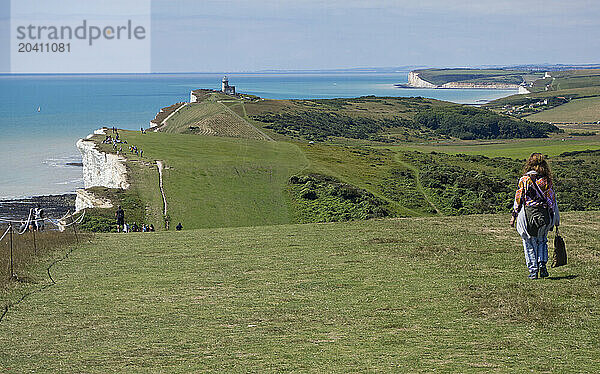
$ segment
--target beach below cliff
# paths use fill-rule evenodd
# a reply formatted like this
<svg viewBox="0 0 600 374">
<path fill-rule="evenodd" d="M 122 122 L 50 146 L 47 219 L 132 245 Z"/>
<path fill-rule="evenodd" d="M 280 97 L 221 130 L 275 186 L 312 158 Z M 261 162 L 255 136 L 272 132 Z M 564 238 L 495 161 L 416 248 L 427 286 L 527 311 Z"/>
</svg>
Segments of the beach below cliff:
<svg viewBox="0 0 600 374">
<path fill-rule="evenodd" d="M 6 219 L 17 220 L 27 219 L 30 208 L 35 208 L 39 205 L 44 211 L 45 218 L 58 218 L 63 216 L 69 212 L 73 212 L 75 208 L 75 202 L 76 194 L 63 194 L 59 195 L 54 195 L 36 196 L 20 199 L 14 199 L 0 200 L 0 218 Z"/>
</svg>

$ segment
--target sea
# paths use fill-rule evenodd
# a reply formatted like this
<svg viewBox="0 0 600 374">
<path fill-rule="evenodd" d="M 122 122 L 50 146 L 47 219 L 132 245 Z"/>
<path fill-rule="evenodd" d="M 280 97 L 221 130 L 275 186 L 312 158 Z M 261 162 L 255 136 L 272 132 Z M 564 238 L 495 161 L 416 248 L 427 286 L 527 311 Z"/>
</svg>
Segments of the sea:
<svg viewBox="0 0 600 374">
<path fill-rule="evenodd" d="M 103 126 L 137 130 L 148 125 L 160 108 L 189 99 L 190 91 L 197 88 L 219 89 L 223 74 L 209 73 L 183 74 L 87 75 L 0 75 L 0 200 L 70 193 L 83 186 L 81 163 L 81 156 L 75 146 L 76 141 Z M 228 74 L 230 84 L 235 85 L 238 92 L 252 94 L 271 99 L 290 99 L 355 97 L 367 95 L 404 97 L 419 96 L 468 104 L 479 104 L 498 98 L 514 94 L 516 90 L 456 89 L 414 89 L 400 88 L 395 85 L 407 83 L 408 71 L 390 72 L 367 72 L 251 73 Z"/>
</svg>

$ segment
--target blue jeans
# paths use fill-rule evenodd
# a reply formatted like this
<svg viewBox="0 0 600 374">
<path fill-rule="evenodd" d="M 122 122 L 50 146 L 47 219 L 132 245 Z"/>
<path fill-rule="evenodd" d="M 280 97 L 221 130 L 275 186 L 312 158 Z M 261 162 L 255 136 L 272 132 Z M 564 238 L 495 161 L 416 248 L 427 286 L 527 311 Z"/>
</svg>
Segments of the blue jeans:
<svg viewBox="0 0 600 374">
<path fill-rule="evenodd" d="M 532 237 L 529 239 L 523 239 L 524 253 L 525 253 L 526 263 L 529 270 L 530 274 L 534 274 L 538 272 L 539 268 L 546 265 L 548 257 L 547 230 L 536 237 Z"/>
</svg>

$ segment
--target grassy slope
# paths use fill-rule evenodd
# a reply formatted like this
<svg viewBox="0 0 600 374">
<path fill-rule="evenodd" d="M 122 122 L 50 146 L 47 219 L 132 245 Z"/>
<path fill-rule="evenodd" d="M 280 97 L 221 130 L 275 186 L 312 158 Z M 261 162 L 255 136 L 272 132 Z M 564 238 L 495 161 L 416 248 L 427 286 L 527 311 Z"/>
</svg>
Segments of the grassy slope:
<svg viewBox="0 0 600 374">
<path fill-rule="evenodd" d="M 289 176 L 303 169 L 307 164 L 305 157 L 296 146 L 288 143 L 242 139 L 185 135 L 180 134 L 127 132 L 123 131 L 122 138 L 144 150 L 144 160 L 164 160 L 167 168 L 164 174 L 164 182 L 172 230 L 179 221 L 187 228 L 241 226 L 290 223 L 289 210 L 285 188 Z M 144 192 L 153 202 L 153 216 L 160 215 L 162 201 L 158 191 L 157 171 L 155 167 L 142 170 L 145 179 L 155 179 L 153 183 L 148 184 L 149 190 Z M 131 159 L 138 159 L 135 155 L 127 155 Z"/>
<path fill-rule="evenodd" d="M 562 96 L 577 97 L 581 97 L 600 96 L 600 87 L 596 86 L 597 87 L 592 87 L 569 89 L 558 91 L 552 91 L 536 92 L 527 94 L 523 94 L 513 95 L 498 99 L 484 105 L 486 107 L 497 108 L 509 104 L 513 104 L 514 101 L 524 97 L 537 98 L 542 99 L 548 97 Z"/>
<path fill-rule="evenodd" d="M 157 228 L 162 228 L 162 200 L 158 187 L 158 173 L 151 160 L 164 160 L 170 169 L 165 170 L 165 184 L 171 228 L 181 221 L 186 228 L 196 228 L 226 226 L 245 226 L 293 222 L 292 206 L 287 193 L 287 181 L 290 176 L 302 172 L 329 175 L 367 191 L 384 200 L 398 216 L 419 216 L 436 214 L 435 201 L 432 206 L 430 196 L 419 184 L 419 170 L 407 160 L 399 160 L 398 156 L 408 150 L 451 153 L 481 154 L 489 157 L 500 156 L 523 159 L 535 151 L 554 156 L 567 151 L 594 149 L 600 149 L 599 136 L 568 138 L 558 138 L 487 143 L 462 142 L 448 145 L 427 145 L 412 143 L 374 148 L 355 142 L 310 145 L 304 142 L 273 142 L 177 134 L 150 133 L 142 135 L 137 132 L 123 131 L 121 136 L 144 150 L 144 163 L 137 162 L 138 156 L 128 154 L 130 171 L 135 182 L 132 187 L 146 204 L 147 223 L 154 223 Z M 398 173 L 409 172 L 414 178 L 399 178 Z M 468 169 L 474 168 L 474 164 L 470 162 Z"/>
<path fill-rule="evenodd" d="M 566 97 L 574 98 L 569 102 L 526 117 L 528 119 L 534 121 L 578 123 L 576 122 L 594 122 L 600 120 L 600 70 L 596 69 L 590 69 L 588 70 L 576 70 L 556 72 L 551 73 L 553 78 L 541 79 L 535 82 L 534 90 L 541 91 L 522 95 L 514 95 L 493 101 L 485 105 L 489 107 L 498 109 L 505 105 L 520 105 L 519 100 L 525 97 L 529 98 Z M 547 85 L 551 85 L 551 91 L 545 91 Z"/>
<path fill-rule="evenodd" d="M 576 99 L 554 108 L 537 113 L 527 117 L 528 120 L 534 121 L 557 122 L 569 123 L 572 122 L 595 122 L 600 121 L 600 96 L 596 97 Z"/>
<path fill-rule="evenodd" d="M 166 127 L 161 131 L 169 133 L 178 133 L 186 131 L 189 125 L 202 120 L 216 114 L 223 113 L 224 109 L 222 105 L 216 102 L 206 102 L 204 103 L 193 103 L 189 104 L 171 117 L 166 123 Z"/>
<path fill-rule="evenodd" d="M 460 372 L 503 371 L 597 372 L 600 368 L 600 313 L 599 212 L 565 213 L 562 228 L 569 250 L 569 266 L 551 271 L 551 280 L 528 281 L 520 241 L 503 216 L 483 216 L 389 220 L 345 223 L 214 229 L 129 235 L 110 234 L 98 236 L 92 244 L 82 246 L 52 270 L 57 285 L 31 296 L 11 310 L 0 326 L 0 370 L 19 372 L 108 372 L 281 371 L 312 371 L 335 372 L 361 371 Z"/>
<path fill-rule="evenodd" d="M 548 139 L 528 139 L 515 141 L 493 142 L 464 142 L 456 144 L 406 144 L 398 146 L 384 146 L 384 148 L 401 151 L 408 149 L 424 152 L 430 152 L 432 151 L 453 154 L 460 154 L 483 155 L 489 157 L 506 157 L 518 159 L 525 159 L 534 152 L 540 152 L 546 155 L 552 156 L 556 156 L 564 152 L 600 149 L 600 137 L 596 136 L 584 137 L 569 138 L 555 137 Z"/>
</svg>

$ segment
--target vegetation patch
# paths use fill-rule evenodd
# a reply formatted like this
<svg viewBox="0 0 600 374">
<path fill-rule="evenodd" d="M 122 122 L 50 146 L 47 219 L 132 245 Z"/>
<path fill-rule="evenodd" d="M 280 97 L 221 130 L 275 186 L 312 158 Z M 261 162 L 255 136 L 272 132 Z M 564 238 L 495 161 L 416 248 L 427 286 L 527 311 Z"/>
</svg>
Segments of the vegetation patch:
<svg viewBox="0 0 600 374">
<path fill-rule="evenodd" d="M 102 187 L 93 187 L 87 189 L 99 198 L 110 200 L 113 204 L 114 208 L 103 209 L 101 208 L 87 209 L 86 214 L 82 222 L 79 226 L 81 230 L 92 232 L 117 232 L 117 228 L 115 214 L 116 209 L 120 204 L 126 213 L 126 222 L 131 223 L 133 222 L 140 223 L 146 222 L 145 205 L 134 187 L 126 190 Z"/>
<path fill-rule="evenodd" d="M 392 214 L 386 203 L 369 192 L 346 183 L 343 183 L 332 177 L 318 174 L 311 174 L 307 175 L 294 175 L 289 180 L 289 187 L 294 205 L 295 215 L 295 221 L 300 223 L 319 222 L 333 222 L 387 217 Z"/>
<path fill-rule="evenodd" d="M 252 119 L 262 122 L 267 123 L 266 127 L 284 135 L 301 137 L 312 140 L 325 140 L 329 137 L 343 137 L 359 139 L 367 139 L 372 138 L 374 134 L 386 128 L 403 127 L 414 128 L 414 122 L 400 118 L 378 119 L 363 117 L 351 117 L 346 115 L 327 112 L 309 111 L 295 114 L 291 113 L 284 113 L 257 115 Z"/>
<path fill-rule="evenodd" d="M 519 120 L 506 116 L 499 115 L 491 111 L 478 108 L 462 107 L 451 107 L 453 108 L 435 109 L 431 109 L 418 113 L 415 117 L 415 121 L 420 125 L 436 131 L 438 133 L 466 140 L 473 139 L 499 139 L 522 138 L 542 138 L 553 132 L 560 132 L 561 130 L 551 124 L 530 122 L 526 120 Z"/>
</svg>

